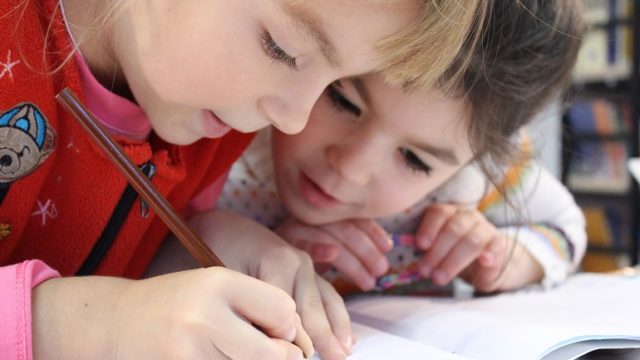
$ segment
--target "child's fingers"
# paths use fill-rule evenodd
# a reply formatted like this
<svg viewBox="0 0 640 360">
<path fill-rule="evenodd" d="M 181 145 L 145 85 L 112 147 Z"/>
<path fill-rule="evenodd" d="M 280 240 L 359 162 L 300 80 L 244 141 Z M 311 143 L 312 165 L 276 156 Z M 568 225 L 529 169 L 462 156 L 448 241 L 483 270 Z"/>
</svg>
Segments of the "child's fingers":
<svg viewBox="0 0 640 360">
<path fill-rule="evenodd" d="M 440 231 L 435 237 L 435 239 L 426 253 L 420 263 L 420 270 L 422 275 L 426 277 L 430 277 L 434 271 L 456 245 L 456 243 L 468 233 L 476 225 L 476 218 L 472 211 L 459 211 L 454 216 L 450 217 L 446 223 L 442 226 Z"/>
<path fill-rule="evenodd" d="M 485 249 L 495 235 L 493 229 L 482 224 L 477 224 L 467 232 L 464 236 L 459 239 L 448 254 L 432 273 L 432 279 L 438 285 L 445 285 L 477 259 L 485 250 Z"/>
<path fill-rule="evenodd" d="M 364 232 L 352 222 L 342 222 L 323 226 L 322 229 L 332 235 L 334 239 L 339 240 L 344 248 L 351 252 L 367 269 L 370 274 L 377 276 L 383 275 L 387 270 L 389 265 L 385 253 L 379 250 L 374 241 Z"/>
<path fill-rule="evenodd" d="M 371 290 L 375 286 L 376 276 L 370 273 L 366 267 L 349 251 L 341 251 L 337 259 L 333 262 L 333 266 L 342 273 L 360 288 L 365 291 Z"/>
<path fill-rule="evenodd" d="M 289 360 L 301 360 L 308 359 L 312 356 L 305 353 L 301 349 L 301 348 L 283 340 L 277 339 L 272 339 L 276 344 L 285 350 L 285 355 L 284 359 Z M 258 358 L 264 358 L 262 355 Z"/>
<path fill-rule="evenodd" d="M 302 323 L 312 340 L 315 348 L 323 359 L 331 359 L 342 360 L 346 359 L 346 354 L 340 342 L 333 332 L 325 306 L 325 302 L 335 302 L 340 301 L 337 293 L 328 299 L 323 298 L 323 295 L 332 296 L 332 293 L 320 293 L 316 279 L 316 275 L 310 263 L 309 266 L 303 266 L 299 268 L 295 289 L 297 309 L 302 319 Z"/>
<path fill-rule="evenodd" d="M 296 332 L 296 336 L 293 343 L 300 349 L 300 353 L 304 353 L 303 354 L 305 358 L 310 358 L 313 354 L 315 350 L 313 348 L 313 342 L 310 336 L 304 329 L 300 316 L 296 313 L 295 322 Z M 290 356 L 292 353 L 288 352 Z M 288 360 L 291 357 L 287 357 Z"/>
<path fill-rule="evenodd" d="M 361 229 L 365 234 L 367 234 L 381 252 L 386 253 L 393 248 L 393 241 L 389 235 L 377 221 L 368 219 L 361 219 L 353 221 L 355 225 Z"/>
<path fill-rule="evenodd" d="M 458 210 L 458 206 L 447 204 L 435 204 L 426 209 L 416 234 L 416 245 L 422 250 L 426 250 L 430 248 L 435 241 L 442 228 L 448 221 Z"/>
<path fill-rule="evenodd" d="M 225 288 L 229 304 L 234 311 L 264 329 L 269 335 L 291 341 L 295 336 L 295 328 L 296 304 L 290 295 L 281 288 L 277 287 L 270 283 L 246 276 L 234 277 L 234 284 Z M 255 299 L 261 299 L 256 303 Z M 250 289 L 244 291 L 241 289 Z"/>
<path fill-rule="evenodd" d="M 308 252 L 315 263 L 321 263 L 325 264 L 328 263 L 332 263 L 339 255 L 341 248 L 334 245 L 320 243 L 314 244 L 309 244 L 309 248 Z"/>
<path fill-rule="evenodd" d="M 278 338 L 271 338 L 266 331 L 264 333 L 245 320 L 233 314 L 229 314 L 229 318 L 217 319 L 216 326 L 211 329 L 215 332 L 210 335 L 212 339 L 219 338 L 223 338 L 226 340 L 215 342 L 215 346 L 226 358 L 237 359 L 302 359 L 304 351 L 301 347 L 296 345 L 289 340 Z M 218 357 L 207 356 L 202 358 L 216 358 Z M 236 336 L 228 336 L 233 333 Z M 306 351 L 312 352 L 312 348 Z M 251 347 L 246 345 L 251 343 Z"/>
<path fill-rule="evenodd" d="M 468 268 L 468 270 L 463 273 L 462 277 L 468 282 L 477 290 L 483 292 L 489 292 L 497 290 L 500 284 L 501 276 L 507 255 L 507 246 L 505 237 L 498 235 L 493 238 L 484 251 L 484 254 L 490 254 L 491 261 L 489 265 L 485 265 L 482 260 L 482 257 Z"/>
<path fill-rule="evenodd" d="M 295 231 L 289 229 L 285 231 L 280 231 L 279 235 L 283 236 L 289 243 L 295 247 L 308 253 L 315 262 L 324 263 L 330 263 L 336 258 L 340 250 L 340 244 L 328 234 L 311 226 L 305 226 L 304 228 L 300 227 Z"/>
<path fill-rule="evenodd" d="M 355 339 L 352 332 L 350 318 L 345 306 L 344 301 L 332 285 L 322 278 L 318 276 L 317 279 L 318 287 L 322 297 L 329 321 L 334 333 L 340 342 L 346 354 L 351 355 L 355 343 Z"/>
</svg>

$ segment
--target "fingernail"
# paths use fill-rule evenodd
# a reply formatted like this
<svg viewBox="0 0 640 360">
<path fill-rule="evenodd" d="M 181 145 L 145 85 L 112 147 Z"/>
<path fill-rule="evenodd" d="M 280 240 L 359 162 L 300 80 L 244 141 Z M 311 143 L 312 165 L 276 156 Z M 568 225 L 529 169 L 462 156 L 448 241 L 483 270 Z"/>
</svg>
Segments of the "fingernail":
<svg viewBox="0 0 640 360">
<path fill-rule="evenodd" d="M 287 329 L 284 340 L 291 342 L 292 342 L 295 340 L 297 333 L 295 326 L 291 326 L 291 327 Z"/>
<path fill-rule="evenodd" d="M 343 346 L 343 347 L 347 353 L 347 355 L 351 355 L 353 350 L 354 341 L 352 337 L 350 335 L 345 337 L 344 337 L 341 342 Z"/>
<path fill-rule="evenodd" d="M 367 277 L 362 283 L 361 286 L 363 290 L 367 291 L 373 289 L 373 288 L 375 285 L 375 279 L 371 277 Z"/>
<path fill-rule="evenodd" d="M 378 262 L 375 267 L 375 275 L 379 275 L 378 276 L 382 275 L 387 272 L 388 266 L 388 262 L 386 258 L 381 258 Z"/>
<path fill-rule="evenodd" d="M 422 276 L 426 278 L 428 278 L 431 274 L 432 269 L 431 268 L 429 265 L 424 265 L 420 267 L 420 271 Z"/>
<path fill-rule="evenodd" d="M 387 251 L 392 249 L 394 245 L 393 241 L 389 234 L 385 233 L 384 235 L 385 239 L 385 243 L 386 249 Z"/>
<path fill-rule="evenodd" d="M 417 244 L 420 249 L 425 250 L 429 248 L 431 244 L 431 240 L 430 237 L 424 235 L 417 239 Z"/>
<path fill-rule="evenodd" d="M 442 271 L 439 270 L 435 271 L 432 277 L 433 281 L 437 284 L 440 285 L 444 285 L 447 281 L 447 275 Z"/>
<path fill-rule="evenodd" d="M 494 261 L 494 257 L 492 253 L 486 253 L 482 255 L 483 259 L 482 263 L 484 264 L 482 265 L 488 266 L 492 265 Z"/>
</svg>

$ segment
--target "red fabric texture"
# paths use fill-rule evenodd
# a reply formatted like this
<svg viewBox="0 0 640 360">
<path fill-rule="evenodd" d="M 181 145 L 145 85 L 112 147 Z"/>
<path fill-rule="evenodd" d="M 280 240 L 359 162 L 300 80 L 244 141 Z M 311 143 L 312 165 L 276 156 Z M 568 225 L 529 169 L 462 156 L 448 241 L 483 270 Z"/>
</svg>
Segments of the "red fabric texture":
<svg viewBox="0 0 640 360">
<path fill-rule="evenodd" d="M 41 259 L 64 275 L 73 275 L 84 261 L 102 232 L 127 184 L 125 178 L 70 115 L 55 101 L 55 95 L 65 87 L 70 87 L 84 101 L 77 65 L 69 54 L 72 47 L 56 0 L 28 1 L 9 0 L 0 2 L 0 60 L 4 62 L 10 55 L 13 62 L 20 61 L 0 78 L 0 115 L 21 103 L 33 103 L 42 113 L 56 133 L 54 150 L 33 172 L 12 182 L 8 192 L 0 207 L 0 228 L 6 231 L 0 240 L 0 265 L 12 264 L 28 259 Z M 224 173 L 247 146 L 253 136 L 232 131 L 221 139 L 206 139 L 189 146 L 177 146 L 169 144 L 153 136 L 146 142 L 132 142 L 118 138 L 125 151 L 138 166 L 150 160 L 158 167 L 152 182 L 180 213 L 190 200 Z M 141 216 L 140 201 L 136 201 L 113 245 L 97 270 L 98 274 L 138 278 L 148 265 L 159 246 L 168 233 L 168 229 L 152 210 L 148 219 Z M 51 72 L 63 63 L 62 69 Z"/>
</svg>

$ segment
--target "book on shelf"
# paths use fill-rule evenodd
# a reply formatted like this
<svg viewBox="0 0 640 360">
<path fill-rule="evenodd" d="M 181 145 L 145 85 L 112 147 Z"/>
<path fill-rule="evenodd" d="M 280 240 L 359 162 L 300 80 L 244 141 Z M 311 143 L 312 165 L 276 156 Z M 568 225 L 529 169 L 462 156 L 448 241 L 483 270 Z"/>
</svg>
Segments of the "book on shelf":
<svg viewBox="0 0 640 360">
<path fill-rule="evenodd" d="M 570 107 L 567 112 L 569 123 L 579 138 L 581 134 L 618 135 L 628 134 L 631 127 L 632 116 L 630 103 L 626 101 L 613 101 L 610 99 L 602 97 L 593 97 L 586 99 L 578 99 Z"/>
<path fill-rule="evenodd" d="M 586 225 L 586 230 L 589 241 L 589 245 L 600 248 L 625 249 L 628 245 L 630 235 L 628 231 L 630 224 L 628 216 L 624 216 L 629 213 L 619 206 L 611 205 L 586 205 L 581 207 L 585 217 Z"/>
<path fill-rule="evenodd" d="M 640 312 L 636 309 L 640 301 L 640 276 L 633 272 L 630 276 L 620 276 L 585 273 L 573 276 L 562 286 L 546 291 L 535 288 L 495 296 L 467 299 L 385 296 L 365 296 L 347 300 L 347 306 L 359 341 L 350 360 L 405 359 L 489 359 L 494 360 L 511 359 L 574 359 L 584 354 L 600 349 L 622 349 L 640 354 L 640 339 Z"/>
<path fill-rule="evenodd" d="M 631 72 L 632 56 L 632 30 L 630 24 L 620 23 L 612 26 L 602 27 L 594 27 L 585 33 L 573 72 L 574 82 L 578 83 L 599 82 L 614 82 L 626 79 L 630 76 Z"/>
<path fill-rule="evenodd" d="M 626 163 L 628 156 L 627 151 L 627 144 L 623 142 L 601 141 L 583 141 L 576 144 L 569 165 L 569 171 L 567 177 L 567 184 L 570 190 L 574 191 L 604 193 L 618 194 L 627 192 L 630 185 L 630 177 L 626 167 Z"/>
<path fill-rule="evenodd" d="M 620 19 L 627 19 L 631 17 L 632 9 L 632 0 L 583 0 L 585 21 L 589 24 L 599 25 L 600 24 L 605 24 L 613 18 Z"/>
</svg>

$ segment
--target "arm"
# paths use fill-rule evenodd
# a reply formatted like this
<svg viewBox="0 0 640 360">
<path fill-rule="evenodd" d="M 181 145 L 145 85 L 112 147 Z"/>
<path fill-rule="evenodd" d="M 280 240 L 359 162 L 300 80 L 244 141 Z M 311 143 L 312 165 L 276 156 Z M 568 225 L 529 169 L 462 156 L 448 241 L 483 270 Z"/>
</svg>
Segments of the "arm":
<svg viewBox="0 0 640 360">
<path fill-rule="evenodd" d="M 574 271 L 584 255 L 586 247 L 586 236 L 584 216 L 567 189 L 544 168 L 534 161 L 529 161 L 522 169 L 522 178 L 520 182 L 509 187 L 508 192 L 511 196 L 507 199 L 523 210 L 519 214 L 510 209 L 504 198 L 490 193 L 480 205 L 480 208 L 488 219 L 495 224 L 504 235 L 515 240 L 529 252 L 544 269 L 543 285 L 552 286 L 563 282 L 568 274 Z"/>
<path fill-rule="evenodd" d="M 301 350 L 289 342 L 297 337 L 299 345 L 305 332 L 296 332 L 300 327 L 300 320 L 295 311 L 295 305 L 289 296 L 281 290 L 263 282 L 224 268 L 210 268 L 186 271 L 143 280 L 130 280 L 118 278 L 93 276 L 51 279 L 40 284 L 33 291 L 33 355 L 39 359 L 80 358 L 184 358 L 196 359 L 234 358 L 303 359 Z"/>
</svg>

